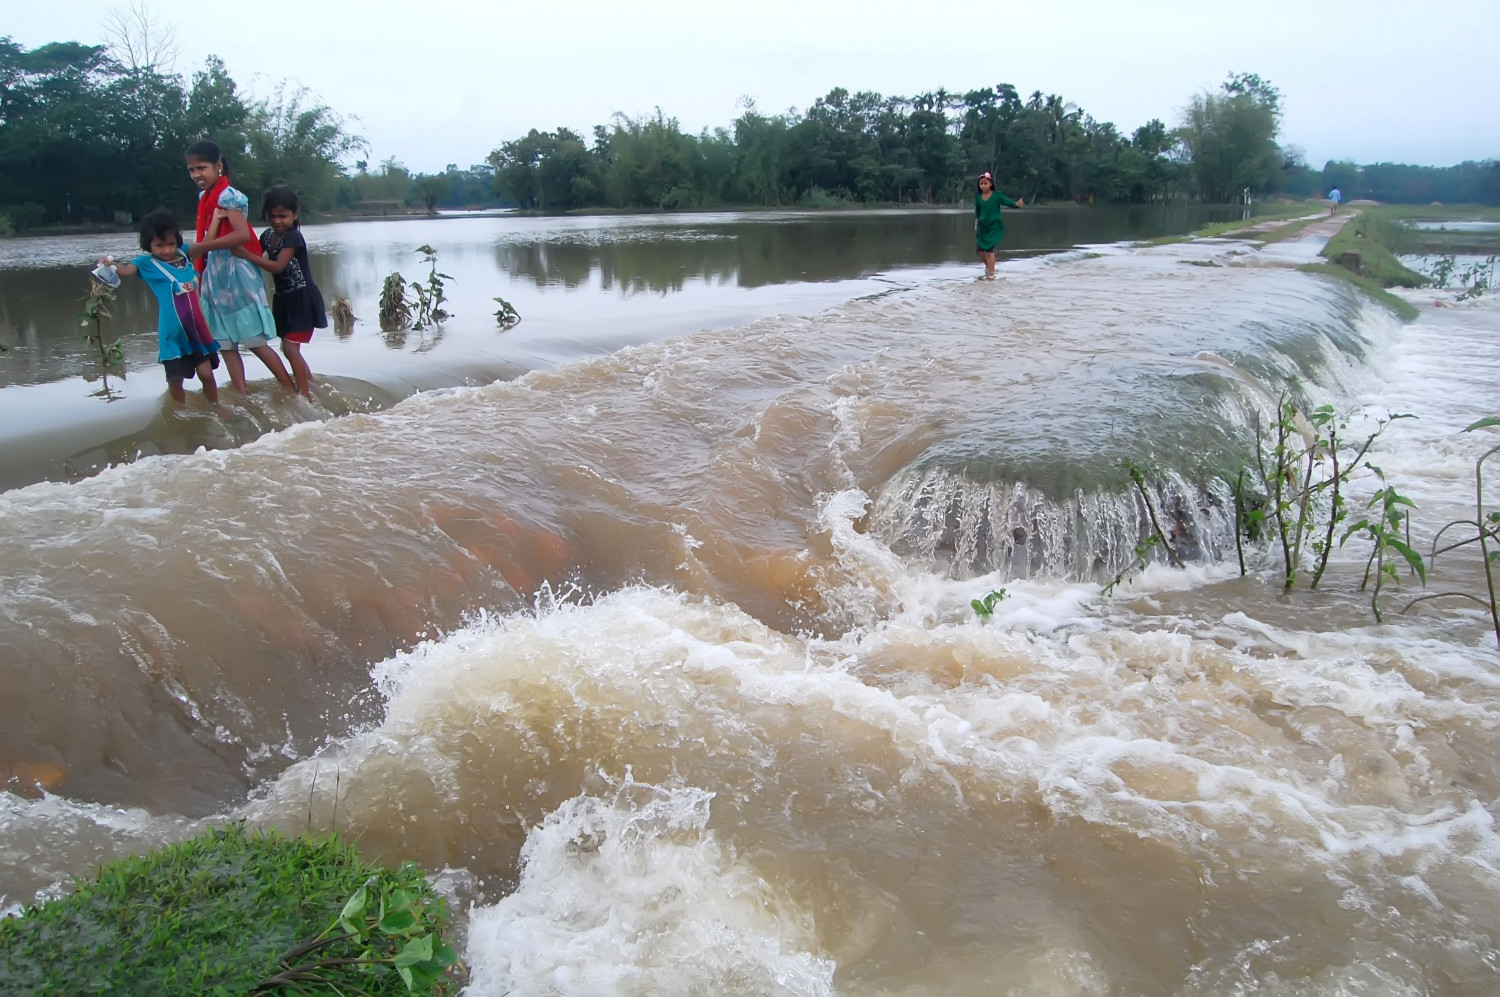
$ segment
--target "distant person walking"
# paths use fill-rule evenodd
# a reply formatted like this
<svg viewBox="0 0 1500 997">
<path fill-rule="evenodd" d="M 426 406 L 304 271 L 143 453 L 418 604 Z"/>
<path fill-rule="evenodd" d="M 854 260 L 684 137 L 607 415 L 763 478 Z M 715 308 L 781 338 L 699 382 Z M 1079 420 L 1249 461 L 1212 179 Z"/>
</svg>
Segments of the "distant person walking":
<svg viewBox="0 0 1500 997">
<path fill-rule="evenodd" d="M 1336 187 L 1329 192 L 1329 199 L 1331 203 L 1330 214 L 1334 214 L 1338 211 L 1342 199 L 1342 195 L 1340 189 Z"/>
<path fill-rule="evenodd" d="M 975 200 L 975 228 L 976 252 L 985 264 L 984 279 L 992 279 L 995 275 L 995 252 L 1004 235 L 1004 226 L 1001 214 L 1001 205 L 1013 208 L 1024 206 L 1024 199 L 1013 201 L 995 188 L 992 174 L 987 171 L 979 175 L 977 183 L 978 189 Z"/>
</svg>

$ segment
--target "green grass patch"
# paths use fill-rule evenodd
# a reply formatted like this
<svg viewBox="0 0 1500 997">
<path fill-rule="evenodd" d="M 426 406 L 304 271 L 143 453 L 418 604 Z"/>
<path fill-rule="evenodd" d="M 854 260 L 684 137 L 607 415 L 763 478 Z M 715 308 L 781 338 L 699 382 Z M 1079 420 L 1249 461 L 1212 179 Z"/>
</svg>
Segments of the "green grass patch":
<svg viewBox="0 0 1500 997">
<path fill-rule="evenodd" d="M 1360 207 L 1363 211 L 1398 220 L 1435 222 L 1456 221 L 1481 221 L 1500 222 L 1500 206 L 1473 204 L 1448 205 L 1444 204 L 1416 205 L 1382 204 Z"/>
<path fill-rule="evenodd" d="M 1356 274 L 1340 265 L 1326 264 L 1304 264 L 1296 268 L 1304 272 L 1324 275 L 1350 283 L 1369 294 L 1380 303 L 1394 312 L 1405 321 L 1412 321 L 1418 317 L 1420 311 L 1409 302 L 1391 293 L 1384 287 L 1371 278 Z"/>
<path fill-rule="evenodd" d="M 286 837 L 273 832 L 251 833 L 233 824 L 148 854 L 105 864 L 94 882 L 80 882 L 71 895 L 28 908 L 21 917 L 0 919 L 0 991 L 8 994 L 190 994 L 220 997 L 257 993 L 449 994 L 447 966 L 455 960 L 439 936 L 448 923 L 446 907 L 413 864 L 392 872 L 364 864 L 352 846 L 331 838 Z"/>
<path fill-rule="evenodd" d="M 1160 237 L 1139 241 L 1137 245 L 1155 246 L 1186 242 L 1195 239 L 1231 235 L 1262 223 L 1286 219 L 1295 219 L 1307 215 L 1314 215 L 1324 210 L 1318 202 L 1272 202 L 1260 208 L 1254 216 L 1248 220 L 1242 219 L 1209 224 L 1186 234 Z M 1249 233 L 1259 239 L 1266 233 Z M 1309 223 L 1318 218 L 1308 218 Z"/>
<path fill-rule="evenodd" d="M 1500 254 L 1500 228 L 1484 231 L 1467 231 L 1416 227 L 1416 223 L 1438 224 L 1466 221 L 1500 223 L 1500 206 L 1472 205 L 1380 205 L 1364 209 L 1367 214 L 1383 223 L 1399 226 L 1399 237 L 1391 248 L 1399 255 L 1485 255 Z"/>
<path fill-rule="evenodd" d="M 1345 224 L 1325 245 L 1319 254 L 1330 261 L 1341 261 L 1346 254 L 1352 253 L 1358 256 L 1360 274 L 1373 280 L 1382 287 L 1421 287 L 1428 279 L 1403 265 L 1394 253 L 1403 251 L 1403 245 L 1411 229 L 1398 220 L 1378 212 L 1366 211 Z"/>
</svg>

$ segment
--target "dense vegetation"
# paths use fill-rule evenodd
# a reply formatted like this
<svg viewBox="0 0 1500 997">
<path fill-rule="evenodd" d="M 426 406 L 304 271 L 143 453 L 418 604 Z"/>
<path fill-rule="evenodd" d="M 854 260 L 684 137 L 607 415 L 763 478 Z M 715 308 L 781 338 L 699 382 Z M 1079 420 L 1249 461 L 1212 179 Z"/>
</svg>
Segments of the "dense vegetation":
<svg viewBox="0 0 1500 997">
<path fill-rule="evenodd" d="M 1280 192 L 1311 197 L 1339 184 L 1348 198 L 1500 202 L 1500 162 L 1467 163 L 1451 168 L 1334 163 L 1313 171 L 1294 149 L 1279 146 L 1280 95 L 1270 83 L 1250 74 L 1231 75 L 1219 89 L 1194 96 L 1175 127 L 1154 119 L 1127 135 L 1057 95 L 1022 94 L 1009 83 L 958 94 L 941 89 L 908 97 L 834 89 L 803 112 L 764 114 L 748 101 L 731 125 L 691 135 L 660 111 L 640 119 L 619 115 L 586 137 L 565 128 L 531 132 L 500 145 L 483 164 L 415 175 L 391 158 L 371 169 L 365 141 L 350 131 L 346 119 L 303 88 L 282 84 L 260 99 L 248 97 L 214 56 L 189 75 L 177 74 L 161 52 L 170 39 L 142 12 L 140 24 L 120 26 L 107 46 L 60 42 L 29 49 L 0 37 L 0 232 L 46 225 L 125 223 L 160 205 L 187 214 L 196 194 L 183 175 L 179 153 L 192 139 L 211 137 L 228 152 L 234 181 L 254 197 L 270 183 L 289 183 L 300 191 L 309 211 L 381 212 L 506 204 L 551 212 L 578 208 L 679 209 L 728 205 L 807 206 L 960 202 L 970 196 L 974 174 L 989 168 L 1004 191 L 1027 198 L 1143 202 L 1179 198 L 1225 201 Z"/>
<path fill-rule="evenodd" d="M 363 864 L 352 847 L 336 840 L 249 833 L 232 824 L 147 855 L 106 864 L 94 882 L 81 883 L 71 895 L 33 907 L 19 917 L 0 919 L 0 989 L 7 993 L 203 994 L 218 997 L 253 993 L 440 994 L 449 992 L 447 969 L 456 959 L 438 935 L 448 922 L 446 908 L 413 865 L 392 872 Z"/>
</svg>

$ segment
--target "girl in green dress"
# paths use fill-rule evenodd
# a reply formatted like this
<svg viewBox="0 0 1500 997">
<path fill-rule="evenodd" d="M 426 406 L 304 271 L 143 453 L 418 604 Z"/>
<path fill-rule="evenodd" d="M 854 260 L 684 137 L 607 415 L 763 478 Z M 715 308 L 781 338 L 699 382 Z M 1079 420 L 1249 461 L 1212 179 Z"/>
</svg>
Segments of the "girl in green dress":
<svg viewBox="0 0 1500 997">
<path fill-rule="evenodd" d="M 992 174 L 986 171 L 978 177 L 978 192 L 975 199 L 975 219 L 976 251 L 985 264 L 984 278 L 991 279 L 995 276 L 995 251 L 1004 234 L 1004 225 L 1001 216 L 1001 205 L 1016 208 L 1024 206 L 1024 199 L 1013 201 L 995 188 Z"/>
</svg>

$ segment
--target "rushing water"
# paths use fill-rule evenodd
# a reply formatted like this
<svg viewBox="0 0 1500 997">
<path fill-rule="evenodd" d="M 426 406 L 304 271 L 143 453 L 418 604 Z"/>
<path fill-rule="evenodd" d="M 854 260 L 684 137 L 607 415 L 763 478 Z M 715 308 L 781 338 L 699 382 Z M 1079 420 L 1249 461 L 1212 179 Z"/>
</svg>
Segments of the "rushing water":
<svg viewBox="0 0 1500 997">
<path fill-rule="evenodd" d="M 1408 327 L 1340 283 L 1276 266 L 1240 245 L 1222 242 L 1012 260 L 995 283 L 944 280 L 564 363 L 508 381 L 416 395 L 387 409 L 279 431 L 238 449 L 148 459 L 74 483 L 44 483 L 0 494 L 0 760 L 13 791 L 0 797 L 0 890 L 15 904 L 117 855 L 226 817 L 355 834 L 371 856 L 422 861 L 460 901 L 472 994 L 723 993 L 764 994 L 1492 994 L 1500 917 L 1500 656 L 1480 612 L 1437 604 L 1372 623 L 1356 544 L 1340 552 L 1320 591 L 1282 596 L 1263 550 L 1240 578 L 1222 477 L 1250 444 L 1252 420 L 1285 388 L 1340 407 L 1417 412 L 1381 438 L 1377 463 L 1420 504 L 1417 541 L 1473 507 L 1473 463 L 1497 431 L 1460 432 L 1497 404 L 1500 309 L 1491 297 L 1433 308 Z M 1108 598 L 1100 584 L 1130 562 L 1146 516 L 1119 465 L 1128 458 L 1150 470 L 1154 502 L 1192 561 L 1184 571 L 1156 565 Z M 1442 586 L 1475 590 L 1483 576 L 1462 556 L 1440 562 Z M 982 621 L 968 601 L 1003 586 L 1008 596 Z"/>
<path fill-rule="evenodd" d="M 94 376 L 98 365 L 79 327 L 80 300 L 93 259 L 105 253 L 126 258 L 138 251 L 128 235 L 0 240 L 0 347 L 0 444 L 0 489 L 45 479 L 70 480 L 146 455 L 232 447 L 298 422 L 383 408 L 416 390 L 487 382 L 628 345 L 748 322 L 773 314 L 807 314 L 842 300 L 973 270 L 972 215 L 961 211 L 873 211 L 546 218 L 486 216 L 307 226 L 314 274 L 328 299 L 348 298 L 361 320 L 350 330 L 320 332 L 306 352 L 322 383 L 311 405 L 281 395 L 253 357 L 246 364 L 258 388 L 247 400 L 226 393 L 222 412 L 171 405 L 156 363 L 155 302 L 138 280 L 126 282 L 104 331 L 123 342 L 128 377 L 110 379 L 108 402 Z M 1184 231 L 1234 214 L 1232 207 L 1175 207 L 1040 208 L 1011 213 L 1005 251 L 1012 256 Z M 375 319 L 381 283 L 394 270 L 413 280 L 425 274 L 415 247 L 433 245 L 449 284 L 451 318 L 433 330 L 381 332 Z M 504 333 L 494 323 L 495 295 L 509 299 L 525 319 Z"/>
</svg>

